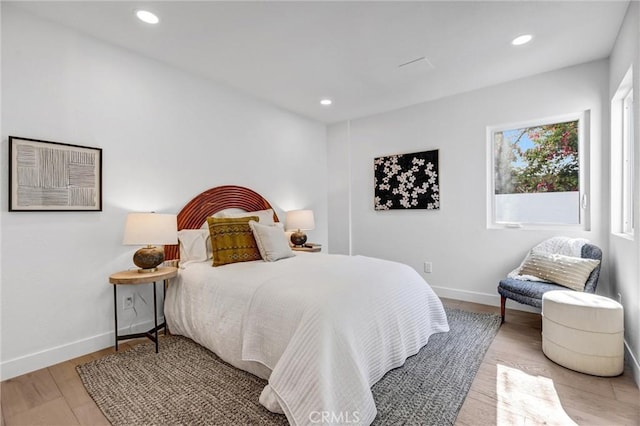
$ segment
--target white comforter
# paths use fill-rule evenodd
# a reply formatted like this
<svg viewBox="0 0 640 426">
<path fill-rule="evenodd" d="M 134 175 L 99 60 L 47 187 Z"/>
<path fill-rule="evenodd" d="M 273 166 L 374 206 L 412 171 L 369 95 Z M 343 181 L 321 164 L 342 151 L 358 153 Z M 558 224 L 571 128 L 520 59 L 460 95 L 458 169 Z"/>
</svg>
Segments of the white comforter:
<svg viewBox="0 0 640 426">
<path fill-rule="evenodd" d="M 411 268 L 404 264 L 365 257 L 300 253 L 295 257 L 275 262 L 247 262 L 213 268 L 209 262 L 192 264 L 181 270 L 176 281 L 169 286 L 165 308 L 165 316 L 171 332 L 187 336 L 218 354 L 225 362 L 269 380 L 259 401 L 272 411 L 285 413 L 290 423 L 298 425 L 317 423 L 322 419 L 370 425 L 377 414 L 370 388 L 388 371 L 403 364 L 406 358 L 418 352 L 433 333 L 448 331 L 448 323 L 441 302 L 422 278 Z"/>
</svg>

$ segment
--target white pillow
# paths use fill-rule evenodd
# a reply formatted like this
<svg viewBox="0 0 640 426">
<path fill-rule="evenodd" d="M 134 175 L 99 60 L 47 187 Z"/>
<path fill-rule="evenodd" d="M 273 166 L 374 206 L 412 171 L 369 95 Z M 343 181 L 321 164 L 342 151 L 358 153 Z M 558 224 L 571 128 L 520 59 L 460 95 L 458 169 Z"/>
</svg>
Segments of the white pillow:
<svg viewBox="0 0 640 426">
<path fill-rule="evenodd" d="M 259 251 L 264 261 L 271 262 L 294 256 L 284 233 L 282 224 L 268 225 L 264 225 L 252 220 L 248 222 L 251 228 Z"/>
<path fill-rule="evenodd" d="M 526 258 L 520 271 L 521 275 L 531 275 L 553 283 L 579 291 L 584 291 L 584 286 L 592 271 L 600 264 L 600 260 L 567 256 L 559 254 L 550 254 L 532 250 Z"/>
<path fill-rule="evenodd" d="M 212 215 L 211 217 L 219 218 L 223 218 L 227 214 L 244 213 L 242 214 L 246 213 L 246 210 L 238 208 L 228 208 L 217 212 Z"/>
<path fill-rule="evenodd" d="M 220 212 L 220 217 L 225 218 L 239 218 L 251 216 L 258 216 L 260 225 L 274 225 L 273 213 L 274 213 L 272 209 L 263 210 L 251 212 L 232 212 L 224 211 Z"/>
<path fill-rule="evenodd" d="M 179 231 L 178 232 L 178 236 L 180 255 L 180 265 L 185 265 L 194 262 L 200 262 L 212 259 L 212 250 L 210 238 L 210 234 L 208 229 L 184 229 Z"/>
</svg>

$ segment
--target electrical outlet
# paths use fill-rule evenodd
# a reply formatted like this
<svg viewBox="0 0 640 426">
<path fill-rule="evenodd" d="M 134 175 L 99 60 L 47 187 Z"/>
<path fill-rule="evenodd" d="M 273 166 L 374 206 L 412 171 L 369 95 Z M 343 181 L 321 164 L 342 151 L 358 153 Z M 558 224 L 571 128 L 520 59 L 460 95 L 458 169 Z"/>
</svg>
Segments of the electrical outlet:
<svg viewBox="0 0 640 426">
<path fill-rule="evenodd" d="M 134 305 L 134 294 L 127 296 L 124 297 L 123 302 L 123 309 L 125 310 L 129 309 L 133 309 Z"/>
<path fill-rule="evenodd" d="M 424 272 L 427 273 L 431 273 L 432 271 L 432 263 L 430 262 L 425 261 L 424 264 Z"/>
</svg>

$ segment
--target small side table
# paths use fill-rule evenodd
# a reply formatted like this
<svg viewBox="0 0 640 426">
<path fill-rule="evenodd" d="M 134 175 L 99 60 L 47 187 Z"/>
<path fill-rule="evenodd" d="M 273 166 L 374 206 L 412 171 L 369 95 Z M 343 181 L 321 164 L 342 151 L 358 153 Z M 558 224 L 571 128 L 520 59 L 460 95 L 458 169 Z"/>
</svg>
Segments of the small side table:
<svg viewBox="0 0 640 426">
<path fill-rule="evenodd" d="M 123 340 L 142 337 L 146 337 L 155 343 L 155 352 L 158 353 L 158 330 L 164 328 L 166 334 L 166 321 L 158 326 L 156 285 L 158 281 L 164 281 L 164 294 L 166 297 L 166 289 L 169 279 L 177 275 L 177 267 L 160 267 L 157 271 L 148 273 L 140 273 L 136 270 L 131 270 L 121 271 L 110 275 L 109 282 L 113 285 L 114 295 L 114 310 L 115 332 L 115 350 L 118 351 L 118 341 Z M 118 336 L 117 301 L 117 285 L 129 285 L 148 284 L 153 282 L 154 289 L 154 328 L 146 332 L 123 335 Z"/>
<path fill-rule="evenodd" d="M 302 246 L 294 246 L 290 248 L 294 251 L 317 252 L 321 252 L 321 245 L 319 244 L 312 243 L 308 243 Z"/>
</svg>

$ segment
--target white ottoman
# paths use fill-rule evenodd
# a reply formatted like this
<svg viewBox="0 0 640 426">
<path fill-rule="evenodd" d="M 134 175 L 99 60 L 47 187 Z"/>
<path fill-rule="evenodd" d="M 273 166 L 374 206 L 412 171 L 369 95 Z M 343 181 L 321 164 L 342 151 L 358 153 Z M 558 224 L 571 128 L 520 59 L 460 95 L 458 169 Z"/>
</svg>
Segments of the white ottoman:
<svg viewBox="0 0 640 426">
<path fill-rule="evenodd" d="M 544 294 L 542 301 L 542 348 L 545 355 L 554 362 L 573 370 L 599 376 L 615 376 L 624 372 L 623 307 L 618 303 L 608 298 L 592 294 L 568 290 L 566 291 L 551 291 Z"/>
</svg>

